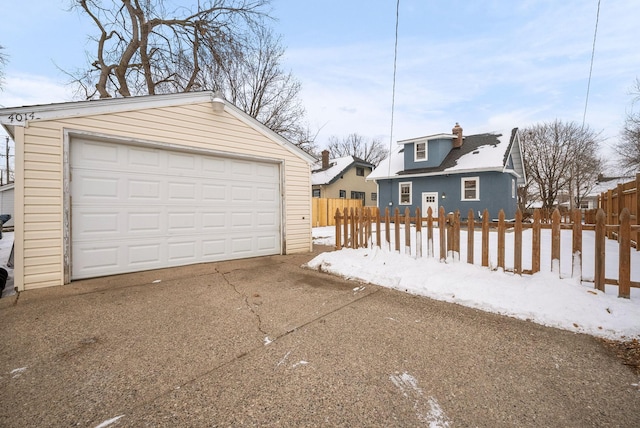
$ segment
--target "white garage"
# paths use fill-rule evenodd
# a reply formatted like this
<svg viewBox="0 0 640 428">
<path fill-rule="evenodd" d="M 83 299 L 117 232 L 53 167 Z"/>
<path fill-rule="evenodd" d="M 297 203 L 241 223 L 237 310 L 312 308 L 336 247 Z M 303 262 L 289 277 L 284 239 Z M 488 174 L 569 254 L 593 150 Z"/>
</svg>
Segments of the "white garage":
<svg viewBox="0 0 640 428">
<path fill-rule="evenodd" d="M 15 282 L 20 290 L 64 284 L 79 279 L 199 263 L 262 256 L 311 251 L 311 222 L 310 167 L 314 159 L 233 106 L 208 92 L 203 92 L 34 106 L 0 110 L 0 120 L 16 141 Z"/>
<path fill-rule="evenodd" d="M 83 139 L 74 137 L 71 141 L 71 156 L 72 280 L 76 279 L 202 262 L 280 254 L 280 176 L 278 164 Z"/>
</svg>

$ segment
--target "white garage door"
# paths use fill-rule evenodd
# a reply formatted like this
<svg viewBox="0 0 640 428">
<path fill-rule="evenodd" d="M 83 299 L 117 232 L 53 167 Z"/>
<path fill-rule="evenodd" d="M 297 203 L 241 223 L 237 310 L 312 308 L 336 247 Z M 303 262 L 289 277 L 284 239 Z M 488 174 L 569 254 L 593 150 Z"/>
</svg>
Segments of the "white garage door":
<svg viewBox="0 0 640 428">
<path fill-rule="evenodd" d="M 79 139 L 71 141 L 71 225 L 72 279 L 77 279 L 197 263 L 276 254 L 281 253 L 280 173 L 278 164 L 260 162 Z"/>
</svg>

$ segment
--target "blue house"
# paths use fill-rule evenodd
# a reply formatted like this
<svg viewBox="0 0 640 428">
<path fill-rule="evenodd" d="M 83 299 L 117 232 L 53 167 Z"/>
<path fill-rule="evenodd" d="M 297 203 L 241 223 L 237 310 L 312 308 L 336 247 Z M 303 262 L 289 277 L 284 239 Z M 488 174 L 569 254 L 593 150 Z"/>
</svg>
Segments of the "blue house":
<svg viewBox="0 0 640 428">
<path fill-rule="evenodd" d="M 459 210 L 462 218 L 467 217 L 470 208 L 476 216 L 487 208 L 492 219 L 497 217 L 500 209 L 504 210 L 507 219 L 514 218 L 517 207 L 517 188 L 525 183 L 525 174 L 518 130 L 514 128 L 507 136 L 496 132 L 463 136 L 462 129 L 457 123 L 450 134 L 439 134 L 398 141 L 398 146 L 366 179 L 376 181 L 378 188 L 378 207 L 382 210 L 388 206 L 392 213 L 397 206 L 402 213 L 408 206 L 413 216 L 416 206 L 420 208 L 425 217 L 430 206 L 435 214 L 441 206 L 448 212 Z"/>
</svg>

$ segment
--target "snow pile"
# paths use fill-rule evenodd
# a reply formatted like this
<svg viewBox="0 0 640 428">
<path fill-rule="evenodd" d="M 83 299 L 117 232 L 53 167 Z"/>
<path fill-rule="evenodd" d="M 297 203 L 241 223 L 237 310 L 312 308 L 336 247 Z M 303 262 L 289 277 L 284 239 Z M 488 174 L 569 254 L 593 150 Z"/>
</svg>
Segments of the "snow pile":
<svg viewBox="0 0 640 428">
<path fill-rule="evenodd" d="M 617 298 L 617 287 L 607 286 L 606 294 L 593 288 L 593 283 L 580 282 L 574 278 L 560 279 L 558 274 L 545 271 L 532 275 L 517 275 L 500 270 L 494 271 L 487 268 L 458 261 L 441 262 L 436 258 L 415 258 L 409 255 L 375 247 L 362 249 L 348 249 L 320 254 L 308 263 L 308 267 L 347 278 L 386 287 L 525 320 L 529 320 L 544 325 L 606 338 L 625 340 L 640 337 L 640 289 L 633 288 L 631 299 Z M 316 235 L 325 235 L 322 242 L 330 245 L 331 228 L 320 228 Z M 632 267 L 632 275 L 636 273 Z"/>
</svg>

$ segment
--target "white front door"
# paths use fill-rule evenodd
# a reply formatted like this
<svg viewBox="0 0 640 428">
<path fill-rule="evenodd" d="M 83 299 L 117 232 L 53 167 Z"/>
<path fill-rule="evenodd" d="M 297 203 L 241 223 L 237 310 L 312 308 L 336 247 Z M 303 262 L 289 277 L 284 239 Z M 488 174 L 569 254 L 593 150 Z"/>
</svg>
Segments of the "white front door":
<svg viewBox="0 0 640 428">
<path fill-rule="evenodd" d="M 421 208 L 423 217 L 427 217 L 428 213 L 428 208 L 432 208 L 432 215 L 435 219 L 438 215 L 438 192 L 422 192 L 422 206 Z"/>
</svg>

